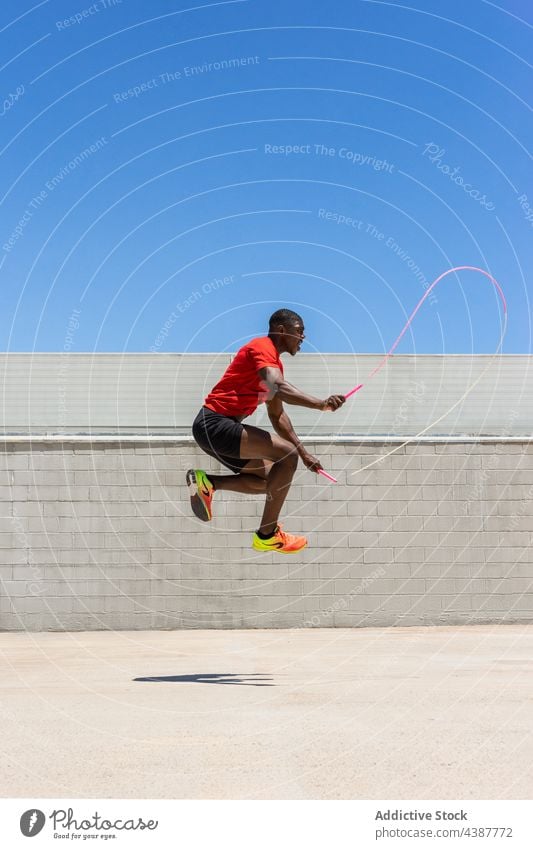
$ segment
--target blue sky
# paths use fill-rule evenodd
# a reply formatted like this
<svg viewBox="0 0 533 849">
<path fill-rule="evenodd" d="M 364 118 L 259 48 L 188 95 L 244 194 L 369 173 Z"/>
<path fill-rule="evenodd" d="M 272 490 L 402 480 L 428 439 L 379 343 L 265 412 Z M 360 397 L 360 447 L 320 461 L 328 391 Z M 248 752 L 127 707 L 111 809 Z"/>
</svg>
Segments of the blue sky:
<svg viewBox="0 0 533 849">
<path fill-rule="evenodd" d="M 533 190 L 528 142 L 531 138 L 531 4 L 523 0 L 457 2 L 354 0 L 324 4 L 254 0 L 214 3 L 124 0 L 6 1 L 0 11 L 2 48 L 1 171 L 1 349 L 5 351 L 62 351 L 67 341 L 72 351 L 229 351 L 265 331 L 269 313 L 284 305 L 302 313 L 307 331 L 306 351 L 379 353 L 387 351 L 430 282 L 452 265 L 476 265 L 488 270 L 502 285 L 510 308 L 503 353 L 531 352 L 531 269 L 533 265 Z M 492 353 L 498 346 L 502 317 L 497 293 L 483 276 L 467 272 L 447 277 L 426 302 L 396 353 Z"/>
</svg>

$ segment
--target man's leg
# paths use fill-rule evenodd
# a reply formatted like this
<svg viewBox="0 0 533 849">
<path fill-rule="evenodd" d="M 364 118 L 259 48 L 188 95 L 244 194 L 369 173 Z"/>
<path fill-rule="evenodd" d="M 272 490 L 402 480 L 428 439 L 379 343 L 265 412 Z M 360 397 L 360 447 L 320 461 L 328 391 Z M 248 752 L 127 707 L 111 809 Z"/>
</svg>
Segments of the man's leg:
<svg viewBox="0 0 533 849">
<path fill-rule="evenodd" d="M 186 479 L 190 493 L 191 507 L 196 516 L 203 521 L 208 521 L 212 518 L 211 503 L 215 490 L 224 491 L 232 491 L 247 494 L 266 494 L 266 480 L 272 465 L 270 461 L 253 459 L 246 463 L 238 474 L 217 475 L 198 469 L 191 469 L 187 472 Z"/>
<path fill-rule="evenodd" d="M 255 459 L 249 461 L 242 469 L 239 474 L 227 475 L 216 475 L 208 472 L 208 478 L 214 485 L 216 490 L 223 491 L 230 491 L 248 494 L 265 494 L 267 490 L 266 481 L 272 465 L 272 461 Z"/>
<path fill-rule="evenodd" d="M 266 476 L 266 502 L 259 530 L 264 536 L 270 536 L 275 531 L 281 509 L 288 493 L 298 462 L 298 453 L 293 445 L 275 434 L 271 434 L 256 427 L 244 424 L 241 437 L 240 454 L 242 459 L 261 457 L 270 460 L 272 464 Z"/>
<path fill-rule="evenodd" d="M 253 426 L 244 425 L 240 444 L 240 459 L 251 458 L 239 475 L 214 475 L 209 473 L 208 478 L 214 485 L 216 490 L 238 492 L 248 494 L 266 494 L 266 502 L 259 530 L 265 536 L 269 536 L 275 531 L 281 509 L 288 493 L 298 462 L 298 454 L 293 445 L 280 437 Z M 259 457 L 267 458 L 265 460 L 257 459 Z"/>
</svg>

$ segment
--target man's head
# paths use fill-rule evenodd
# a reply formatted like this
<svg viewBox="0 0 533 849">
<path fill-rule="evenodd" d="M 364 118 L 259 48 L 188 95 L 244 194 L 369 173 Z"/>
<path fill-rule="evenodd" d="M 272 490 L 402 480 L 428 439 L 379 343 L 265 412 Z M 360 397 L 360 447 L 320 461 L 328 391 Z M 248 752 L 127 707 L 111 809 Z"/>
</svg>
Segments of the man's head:
<svg viewBox="0 0 533 849">
<path fill-rule="evenodd" d="M 273 313 L 269 320 L 269 336 L 273 341 L 279 353 L 288 352 L 293 356 L 299 351 L 304 338 L 304 326 L 303 319 L 296 313 L 289 309 L 282 308 Z"/>
</svg>

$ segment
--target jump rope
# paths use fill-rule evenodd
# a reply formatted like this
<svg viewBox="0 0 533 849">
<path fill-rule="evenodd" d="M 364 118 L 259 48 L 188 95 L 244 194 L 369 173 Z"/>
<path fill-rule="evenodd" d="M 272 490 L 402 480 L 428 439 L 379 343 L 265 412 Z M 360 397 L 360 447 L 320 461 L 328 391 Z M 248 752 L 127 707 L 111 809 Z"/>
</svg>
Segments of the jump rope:
<svg viewBox="0 0 533 849">
<path fill-rule="evenodd" d="M 405 325 L 389 350 L 380 362 L 370 373 L 365 384 L 359 384 L 343 395 L 347 399 L 363 388 L 364 385 L 380 371 L 391 356 L 411 324 L 417 312 L 436 285 L 447 275 L 461 271 L 473 271 L 484 275 L 495 287 L 500 297 L 503 308 L 503 324 L 499 344 L 493 356 L 497 355 L 501 348 L 505 334 L 507 323 L 507 303 L 502 289 L 498 282 L 486 271 L 478 267 L 465 265 L 449 269 L 436 278 L 428 288 L 410 315 Z M 409 442 L 416 439 L 439 422 L 453 410 L 472 390 L 491 366 L 492 360 L 487 367 L 454 405 L 441 416 L 417 434 L 396 447 L 389 452 L 390 455 Z M 338 483 L 337 479 L 324 470 L 319 468 L 318 473 L 334 483 Z M 358 473 L 381 461 L 386 455 L 382 456 L 352 474 Z"/>
</svg>

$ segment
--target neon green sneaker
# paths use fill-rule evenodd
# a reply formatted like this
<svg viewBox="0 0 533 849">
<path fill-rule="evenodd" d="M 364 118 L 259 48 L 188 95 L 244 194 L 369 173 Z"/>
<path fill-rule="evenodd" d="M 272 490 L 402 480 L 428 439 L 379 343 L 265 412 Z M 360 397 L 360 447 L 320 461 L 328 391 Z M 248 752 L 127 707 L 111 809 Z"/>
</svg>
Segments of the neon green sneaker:
<svg viewBox="0 0 533 849">
<path fill-rule="evenodd" d="M 215 489 L 204 471 L 199 469 L 193 470 L 187 470 L 186 477 L 186 482 L 189 489 L 191 507 L 194 514 L 202 521 L 210 521 L 212 517 L 211 503 Z"/>
<path fill-rule="evenodd" d="M 276 531 L 266 540 L 260 538 L 257 533 L 254 533 L 252 547 L 256 550 L 265 552 L 269 551 L 273 551 L 285 554 L 297 553 L 307 546 L 307 539 L 302 536 L 292 535 L 281 530 L 281 526 L 278 525 Z"/>
</svg>

